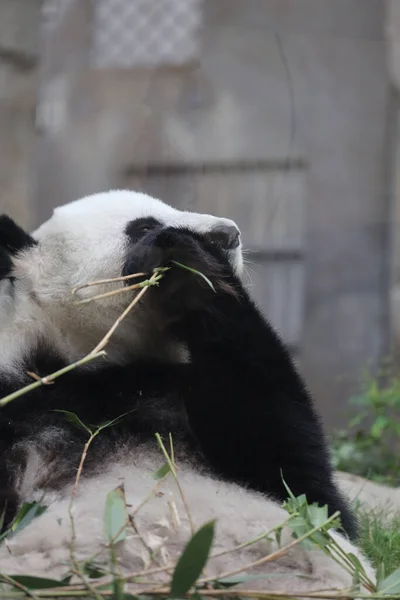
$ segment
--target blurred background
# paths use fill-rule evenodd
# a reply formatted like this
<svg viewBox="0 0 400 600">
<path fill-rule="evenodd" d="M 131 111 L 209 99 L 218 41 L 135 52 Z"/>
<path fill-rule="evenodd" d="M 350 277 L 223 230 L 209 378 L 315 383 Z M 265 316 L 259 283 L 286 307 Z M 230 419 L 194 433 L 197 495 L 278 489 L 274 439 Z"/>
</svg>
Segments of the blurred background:
<svg viewBox="0 0 400 600">
<path fill-rule="evenodd" d="M 143 190 L 178 207 L 234 218 L 242 231 L 255 299 L 285 340 L 307 381 L 330 431 L 346 423 L 349 398 L 359 391 L 364 372 L 379 373 L 386 361 L 396 361 L 400 322 L 400 259 L 399 128 L 400 42 L 400 0 L 0 0 L 0 208 L 31 230 L 50 215 L 53 207 L 82 195 L 114 187 Z"/>
</svg>

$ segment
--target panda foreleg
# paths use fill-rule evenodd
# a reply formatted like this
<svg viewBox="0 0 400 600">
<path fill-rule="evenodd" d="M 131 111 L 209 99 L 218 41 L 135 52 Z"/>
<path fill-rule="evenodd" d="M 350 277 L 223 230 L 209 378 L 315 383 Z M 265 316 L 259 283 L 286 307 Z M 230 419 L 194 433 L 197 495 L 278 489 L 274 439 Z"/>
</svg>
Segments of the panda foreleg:
<svg viewBox="0 0 400 600">
<path fill-rule="evenodd" d="M 242 289 L 239 301 L 231 296 L 222 294 L 214 298 L 214 310 L 199 311 L 186 325 L 187 341 L 192 360 L 192 389 L 186 403 L 190 425 L 205 454 L 220 474 L 281 500 L 288 496 L 282 476 L 295 495 L 306 494 L 308 502 L 328 505 L 330 515 L 340 509 L 343 526 L 350 535 L 354 535 L 356 530 L 354 518 L 335 485 L 324 433 L 307 391 L 285 347 Z"/>
<path fill-rule="evenodd" d="M 188 347 L 191 363 L 183 398 L 190 428 L 208 462 L 220 476 L 236 481 L 281 500 L 286 499 L 287 493 L 282 477 L 295 494 L 307 494 L 307 501 L 327 505 L 330 514 L 340 509 L 343 525 L 350 535 L 356 534 L 355 520 L 335 484 L 324 432 L 309 395 L 284 345 L 254 304 L 233 271 L 228 254 L 207 239 L 186 229 L 171 227 L 150 233 L 148 237 L 132 248 L 124 268 L 124 274 L 150 270 L 160 266 L 172 266 L 171 270 L 160 283 L 159 290 L 150 290 L 145 300 L 163 314 L 172 334 Z M 213 283 L 214 293 L 201 277 L 176 268 L 177 262 L 202 273 Z"/>
<path fill-rule="evenodd" d="M 207 306 L 188 315 L 184 320 L 181 335 L 185 337 L 191 356 L 191 387 L 185 401 L 190 426 L 204 454 L 220 475 L 265 493 L 281 501 L 288 496 L 282 477 L 296 495 L 305 494 L 309 503 L 328 504 L 329 515 L 340 509 L 343 527 L 351 537 L 356 534 L 356 522 L 347 504 L 335 484 L 324 432 L 309 395 L 284 345 L 237 281 L 231 281 L 232 287 L 237 290 L 238 296 L 220 293 L 208 300 Z"/>
</svg>

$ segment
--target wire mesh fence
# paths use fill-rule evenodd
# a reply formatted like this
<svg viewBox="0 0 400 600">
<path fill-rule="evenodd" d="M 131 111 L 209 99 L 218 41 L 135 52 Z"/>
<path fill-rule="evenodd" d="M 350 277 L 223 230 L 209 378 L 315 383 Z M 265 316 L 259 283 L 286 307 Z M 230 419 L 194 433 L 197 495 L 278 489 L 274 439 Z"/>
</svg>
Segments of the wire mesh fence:
<svg viewBox="0 0 400 600">
<path fill-rule="evenodd" d="M 202 0 L 93 0 L 80 0 L 86 3 L 91 13 L 91 38 L 90 59 L 93 66 L 99 68 L 128 68 L 138 66 L 181 65 L 197 59 L 199 54 L 200 34 L 202 19 Z M 75 0 L 45 0 L 43 7 L 44 24 L 49 32 L 58 26 L 62 20 L 73 7 Z"/>
<path fill-rule="evenodd" d="M 199 32 L 201 21 L 201 0 L 131 0 L 100 0 L 96 6 L 93 24 L 94 31 L 93 48 L 93 62 L 97 67 L 148 65 L 170 64 L 178 65 L 190 62 L 198 57 L 199 45 Z"/>
</svg>

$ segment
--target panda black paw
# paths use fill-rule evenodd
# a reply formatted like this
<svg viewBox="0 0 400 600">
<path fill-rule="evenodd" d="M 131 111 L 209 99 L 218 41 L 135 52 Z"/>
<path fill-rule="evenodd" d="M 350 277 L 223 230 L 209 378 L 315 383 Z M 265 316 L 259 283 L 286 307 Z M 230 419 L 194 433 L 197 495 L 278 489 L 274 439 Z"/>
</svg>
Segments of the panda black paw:
<svg viewBox="0 0 400 600">
<path fill-rule="evenodd" d="M 160 307 L 167 311 L 171 315 L 179 316 L 206 307 L 213 294 L 228 292 L 234 293 L 235 280 L 228 262 L 221 251 L 199 235 L 187 230 L 171 227 L 149 233 L 130 249 L 123 271 L 123 275 L 132 274 L 142 272 L 146 273 L 145 280 L 155 269 L 166 267 L 170 269 L 163 275 L 158 288 L 150 295 L 153 301 L 158 301 Z"/>
</svg>

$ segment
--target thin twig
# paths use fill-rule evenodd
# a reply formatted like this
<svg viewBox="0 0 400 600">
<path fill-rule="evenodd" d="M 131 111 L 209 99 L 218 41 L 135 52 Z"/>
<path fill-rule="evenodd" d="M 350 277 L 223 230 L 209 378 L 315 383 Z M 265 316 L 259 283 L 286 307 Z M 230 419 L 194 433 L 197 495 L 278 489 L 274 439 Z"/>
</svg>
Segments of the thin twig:
<svg viewBox="0 0 400 600">
<path fill-rule="evenodd" d="M 209 558 L 210 560 L 228 554 L 238 551 L 250 545 L 254 544 L 268 536 L 275 531 L 283 527 L 292 519 L 297 515 L 291 515 L 277 526 L 253 539 L 243 543 L 230 549 L 213 554 L 211 554 Z M 169 572 L 175 568 L 174 564 L 167 565 L 132 573 L 126 576 L 129 579 L 136 579 L 145 575 L 147 576 L 164 572 Z M 151 492 L 148 495 L 138 506 L 131 515 L 135 515 L 150 499 L 154 494 L 157 489 L 170 474 L 173 471 L 171 471 L 166 475 L 153 487 Z M 94 555 L 90 560 L 100 555 L 103 550 Z M 104 580 L 102 580 L 100 585 L 104 585 Z M 95 585 L 99 585 L 97 581 Z"/>
<path fill-rule="evenodd" d="M 171 471 L 170 471 L 161 479 L 155 484 L 149 493 L 131 513 L 131 516 L 134 517 L 139 511 L 155 494 L 162 484 L 170 475 Z"/>
<path fill-rule="evenodd" d="M 118 318 L 113 325 L 102 339 L 92 351 L 89 355 L 96 354 L 106 346 L 115 331 L 123 320 L 129 313 L 132 309 L 139 301 L 143 296 L 156 279 L 159 277 L 159 273 L 155 272 L 148 281 L 148 285 L 142 289 Z"/>
<path fill-rule="evenodd" d="M 308 592 L 304 591 L 284 592 L 278 590 L 264 591 L 249 589 L 240 590 L 230 589 L 203 589 L 200 595 L 210 597 L 218 597 L 222 596 L 232 598 L 242 597 L 266 600 L 292 600 L 304 598 L 327 600 L 347 600 L 351 599 L 370 600 L 383 600 L 388 597 L 391 600 L 400 600 L 400 594 L 398 593 L 388 596 L 380 593 L 368 594 L 363 594 L 357 591 L 347 589 L 343 590 L 329 592 L 325 591 L 321 592 L 316 591 Z M 80 590 L 71 590 L 68 588 L 57 588 L 53 589 L 45 589 L 36 591 L 36 597 L 48 599 L 59 598 L 88 598 L 88 591 L 84 589 Z M 142 594 L 167 597 L 170 592 L 170 587 L 166 587 L 149 590 L 148 589 L 135 592 L 135 596 L 139 596 Z M 6 592 L 0 592 L 0 599 L 10 600 L 13 598 L 26 598 L 27 594 L 21 591 L 10 591 Z M 101 598 L 107 598 L 115 596 L 114 590 L 103 590 L 99 593 Z M 198 598 L 199 591 L 185 593 L 185 598 Z"/>
<path fill-rule="evenodd" d="M 89 448 L 97 434 L 97 430 L 96 432 L 90 434 L 89 440 L 85 443 L 83 451 L 80 460 L 77 473 L 75 479 L 74 486 L 71 495 L 70 507 L 72 510 L 72 504 L 75 499 L 79 484 L 83 469 L 84 464 L 86 460 Z"/>
<path fill-rule="evenodd" d="M 49 385 L 55 383 L 52 381 L 43 381 L 43 377 L 42 379 L 40 376 L 33 372 L 29 371 L 25 372 L 32 378 L 36 381 L 41 381 L 43 385 Z"/>
<path fill-rule="evenodd" d="M 195 532 L 195 527 L 187 501 L 177 475 L 176 468 L 174 463 L 172 463 L 171 459 L 162 441 L 161 437 L 157 432 L 156 438 L 165 457 L 167 461 L 174 478 L 180 494 L 188 519 L 192 536 Z"/>
<path fill-rule="evenodd" d="M 105 550 L 109 548 L 120 535 L 126 527 L 125 522 L 116 532 L 111 539 L 109 543 L 105 544 L 103 548 L 95 553 L 85 560 L 85 563 L 90 563 L 97 559 Z M 164 481 L 171 473 L 167 473 L 163 478 L 158 481 L 151 491 L 145 498 L 131 513 L 128 517 L 129 520 L 135 516 L 138 512 L 151 498 L 155 493 L 160 486 Z M 169 567 L 173 569 L 173 566 Z"/>
<path fill-rule="evenodd" d="M 303 541 L 308 538 L 321 529 L 320 524 L 306 533 L 280 549 L 262 558 L 241 567 L 226 572 L 219 575 L 218 579 L 226 578 L 251 569 L 266 563 L 271 562 L 281 557 L 294 547 L 301 543 Z M 340 515 L 340 511 L 336 511 L 324 524 L 324 527 L 334 520 Z M 216 577 L 210 577 L 200 581 L 199 583 L 207 583 L 216 579 Z"/>
<path fill-rule="evenodd" d="M 164 269 L 157 269 L 143 288 L 124 311 L 102 339 L 92 351 L 81 359 L 55 372 L 44 377 L 39 378 L 34 382 L 4 397 L 0 401 L 0 407 L 3 407 L 13 400 L 39 387 L 50 383 L 60 376 L 101 356 L 107 355 L 102 351 L 109 341 L 115 331 L 121 322 L 144 295 L 149 286 L 154 285 L 162 276 L 161 274 Z M 29 374 L 32 378 L 32 373 Z"/>
<path fill-rule="evenodd" d="M 334 538 L 333 539 L 330 535 L 329 553 L 331 557 L 347 571 L 350 575 L 354 575 L 354 563 L 350 559 L 347 554 Z M 360 571 L 358 574 L 361 582 L 365 588 L 372 592 L 375 590 L 375 586 L 368 576 L 364 572 Z"/>
<path fill-rule="evenodd" d="M 75 555 L 76 535 L 76 531 L 75 524 L 72 512 L 73 505 L 77 492 L 84 465 L 89 448 L 99 431 L 90 432 L 90 436 L 84 447 L 80 460 L 68 508 L 68 512 L 71 528 L 70 558 L 74 568 L 74 572 L 81 580 L 85 586 L 97 600 L 101 600 L 102 598 L 101 594 L 93 586 L 80 567 Z"/>
<path fill-rule="evenodd" d="M 218 558 L 224 555 L 232 553 L 243 549 L 260 541 L 261 541 L 269 536 L 277 530 L 282 528 L 288 524 L 296 515 L 291 515 L 280 524 L 266 532 L 246 542 L 240 544 L 232 548 L 210 555 L 210 559 Z"/>
<path fill-rule="evenodd" d="M 142 288 L 151 285 L 156 285 L 158 281 L 162 278 L 162 274 L 158 273 L 154 278 L 151 278 L 142 282 L 123 287 L 118 289 L 103 293 L 84 299 L 80 300 L 75 303 L 77 305 L 87 304 L 94 301 L 105 298 L 121 294 L 133 290 Z"/>
<path fill-rule="evenodd" d="M 394 594 L 389 596 L 377 593 L 371 594 L 364 594 L 347 588 L 343 590 L 328 592 L 330 591 L 296 591 L 288 593 L 279 590 L 265 591 L 247 589 L 243 590 L 227 589 L 201 589 L 201 591 L 196 590 L 188 593 L 184 596 L 188 598 L 202 596 L 220 597 L 219 596 L 239 598 L 244 597 L 267 600 L 278 598 L 288 600 L 292 600 L 298 598 L 307 598 L 333 600 L 366 599 L 365 600 L 373 599 L 382 600 L 389 598 L 392 600 L 400 600 L 400 593 Z M 135 591 L 135 595 L 145 594 L 148 596 L 154 595 L 167 596 L 170 592 L 170 588 L 166 586 L 165 588 L 147 589 Z"/>
<path fill-rule="evenodd" d="M 129 280 L 137 277 L 144 276 L 148 273 L 136 273 L 134 274 L 126 275 L 113 278 L 92 281 L 72 289 L 71 294 L 75 295 L 79 290 L 94 286 Z"/>
<path fill-rule="evenodd" d="M 161 566 L 160 562 L 155 555 L 155 551 L 149 546 L 144 537 L 139 530 L 136 523 L 134 518 L 132 515 L 128 515 L 128 519 L 130 524 L 132 528 L 136 534 L 147 552 L 149 556 L 150 562 L 154 563 L 159 567 Z M 173 566 L 168 569 L 173 570 Z M 154 582 L 149 582 L 149 583 L 154 585 Z"/>
<path fill-rule="evenodd" d="M 90 303 L 97 300 L 117 295 L 133 290 L 144 287 L 144 286 L 138 283 L 132 285 L 123 287 L 115 290 L 113 290 L 87 298 L 80 300 L 75 303 L 77 305 L 81 305 Z"/>
<path fill-rule="evenodd" d="M 275 531 L 283 527 L 297 515 L 291 515 L 277 526 L 262 534 L 250 540 L 226 550 L 210 555 L 209 560 L 239 551 L 264 539 L 270 535 Z M 129 579 L 136 579 L 145 575 L 158 574 L 162 572 L 169 572 L 175 568 L 175 564 L 170 564 L 168 565 L 161 566 L 151 569 L 143 570 L 129 575 Z M 172 471 L 170 472 L 156 484 L 148 495 L 129 516 L 129 520 L 134 517 L 141 508 L 149 501 L 156 491 Z M 91 561 L 98 557 L 104 550 L 104 548 L 89 559 Z M 115 535 L 118 536 L 119 532 Z"/>
<path fill-rule="evenodd" d="M 0 407 L 4 406 L 13 400 L 43 385 L 48 384 L 60 376 L 70 371 L 95 359 L 106 355 L 106 353 L 101 351 L 96 352 L 92 352 L 81 359 L 64 367 L 63 368 L 36 381 L 4 397 L 0 401 Z"/>
</svg>

